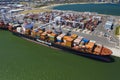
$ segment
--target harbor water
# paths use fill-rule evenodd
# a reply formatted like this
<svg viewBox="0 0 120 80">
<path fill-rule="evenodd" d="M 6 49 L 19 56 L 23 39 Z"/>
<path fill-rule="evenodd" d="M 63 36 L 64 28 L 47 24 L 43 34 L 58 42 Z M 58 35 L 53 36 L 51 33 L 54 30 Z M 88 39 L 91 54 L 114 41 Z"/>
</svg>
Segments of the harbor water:
<svg viewBox="0 0 120 80">
<path fill-rule="evenodd" d="M 120 58 L 114 57 L 113 57 L 115 61 L 110 63 L 103 62 L 95 60 L 80 56 L 69 53 L 71 52 L 57 50 L 38 44 L 28 41 L 16 36 L 11 33 L 7 31 L 0 30 L 0 80 L 112 80 L 116 79 L 119 80 L 120 78 L 119 73 L 120 75 Z"/>
<path fill-rule="evenodd" d="M 62 10 L 69 10 L 81 12 L 87 12 L 85 11 L 90 12 L 96 12 L 100 14 L 114 15 L 119 16 L 120 16 L 120 4 L 113 4 L 109 3 L 103 4 L 96 4 L 90 3 L 92 4 L 69 4 L 57 6 L 53 7 L 53 9 Z"/>
</svg>

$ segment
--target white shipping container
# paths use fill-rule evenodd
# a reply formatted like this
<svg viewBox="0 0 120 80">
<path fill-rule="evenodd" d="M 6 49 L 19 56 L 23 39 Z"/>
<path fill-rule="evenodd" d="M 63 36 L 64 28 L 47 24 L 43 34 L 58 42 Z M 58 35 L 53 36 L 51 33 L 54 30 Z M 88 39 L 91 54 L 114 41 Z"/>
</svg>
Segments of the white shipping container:
<svg viewBox="0 0 120 80">
<path fill-rule="evenodd" d="M 57 39 L 57 40 L 61 40 L 65 35 L 66 34 L 62 34 L 58 36 Z"/>
<path fill-rule="evenodd" d="M 17 32 L 21 33 L 22 29 L 21 27 L 17 27 Z"/>
</svg>

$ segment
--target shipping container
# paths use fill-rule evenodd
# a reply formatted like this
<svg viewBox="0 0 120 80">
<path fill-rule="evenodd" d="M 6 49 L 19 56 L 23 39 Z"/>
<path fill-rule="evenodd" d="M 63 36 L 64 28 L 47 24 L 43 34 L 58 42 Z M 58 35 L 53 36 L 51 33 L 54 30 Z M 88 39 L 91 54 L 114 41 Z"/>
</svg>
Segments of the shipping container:
<svg viewBox="0 0 120 80">
<path fill-rule="evenodd" d="M 73 42 L 74 38 L 73 40 L 70 36 L 65 36 L 64 38 L 64 42 L 65 42 L 67 47 L 72 47 L 73 46 Z"/>
<path fill-rule="evenodd" d="M 89 43 L 85 45 L 86 49 L 87 52 L 92 53 L 93 53 L 93 51 L 95 44 L 94 42 L 87 42 Z"/>
<path fill-rule="evenodd" d="M 25 32 L 26 35 L 31 35 L 31 30 L 30 29 L 26 29 Z"/>
<path fill-rule="evenodd" d="M 40 35 L 44 32 L 42 30 L 38 30 L 36 33 L 36 37 L 39 38 L 40 38 Z"/>
<path fill-rule="evenodd" d="M 65 34 L 59 34 L 61 35 L 57 36 L 57 42 L 63 42 L 63 36 L 64 38 Z"/>
<path fill-rule="evenodd" d="M 102 45 L 96 45 L 95 49 L 94 50 L 94 54 L 99 55 L 100 54 L 102 49 Z"/>
<path fill-rule="evenodd" d="M 32 30 L 31 32 L 31 36 L 35 38 L 37 35 L 37 34 L 36 30 Z"/>
<path fill-rule="evenodd" d="M 21 33 L 22 32 L 22 28 L 21 27 L 17 27 L 17 29 L 16 29 L 18 33 Z M 9 26 L 9 30 L 13 30 L 10 28 Z"/>
<path fill-rule="evenodd" d="M 63 42 L 67 43 L 66 42 L 66 39 L 70 36 L 64 36 L 63 38 Z"/>
<path fill-rule="evenodd" d="M 40 39 L 45 40 L 47 37 L 47 32 L 43 32 L 40 36 Z"/>
<path fill-rule="evenodd" d="M 82 39 L 82 40 L 84 43 L 85 44 L 89 42 L 89 40 L 85 38 Z"/>
<path fill-rule="evenodd" d="M 94 42 L 87 42 L 89 43 L 85 45 L 86 47 L 87 48 L 92 50 L 95 44 Z"/>
<path fill-rule="evenodd" d="M 74 40 L 74 46 L 79 45 L 83 37 L 80 36 Z"/>
<path fill-rule="evenodd" d="M 77 34 L 73 34 L 72 33 L 71 38 L 75 39 L 79 36 Z"/>
<path fill-rule="evenodd" d="M 48 33 L 49 40 L 53 42 L 57 42 L 56 41 L 57 34 L 53 33 L 49 34 Z"/>
</svg>

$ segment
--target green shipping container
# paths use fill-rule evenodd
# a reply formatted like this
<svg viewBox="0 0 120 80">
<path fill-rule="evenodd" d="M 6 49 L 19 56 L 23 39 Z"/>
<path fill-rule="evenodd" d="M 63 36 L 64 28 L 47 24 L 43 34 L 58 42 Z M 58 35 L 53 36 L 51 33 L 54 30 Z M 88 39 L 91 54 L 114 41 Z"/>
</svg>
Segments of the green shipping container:
<svg viewBox="0 0 120 80">
<path fill-rule="evenodd" d="M 54 41 L 53 42 L 55 41 L 55 37 L 51 36 L 49 37 L 50 41 Z"/>
</svg>

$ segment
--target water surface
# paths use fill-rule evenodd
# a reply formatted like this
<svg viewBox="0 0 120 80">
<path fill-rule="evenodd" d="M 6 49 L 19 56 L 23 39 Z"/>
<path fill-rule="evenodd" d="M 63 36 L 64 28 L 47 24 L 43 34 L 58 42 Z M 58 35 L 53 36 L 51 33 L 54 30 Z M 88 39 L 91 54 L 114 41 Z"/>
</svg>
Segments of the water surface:
<svg viewBox="0 0 120 80">
<path fill-rule="evenodd" d="M 102 62 L 90 59 L 80 56 L 75 55 L 68 52 L 60 51 L 56 50 L 31 42 L 25 40 L 15 36 L 11 33 L 7 31 L 4 31 L 0 30 L 0 80 L 119 80 L 120 78 L 119 73 L 120 75 L 120 58 L 113 57 L 115 60 L 115 62 L 109 63 Z"/>
<path fill-rule="evenodd" d="M 53 7 L 53 9 L 64 10 L 69 10 L 81 12 L 87 12 L 85 11 L 90 12 L 96 12 L 101 14 L 105 14 L 112 15 L 120 16 L 120 4 L 110 4 L 106 3 L 108 4 L 72 4 L 64 5 Z"/>
</svg>

